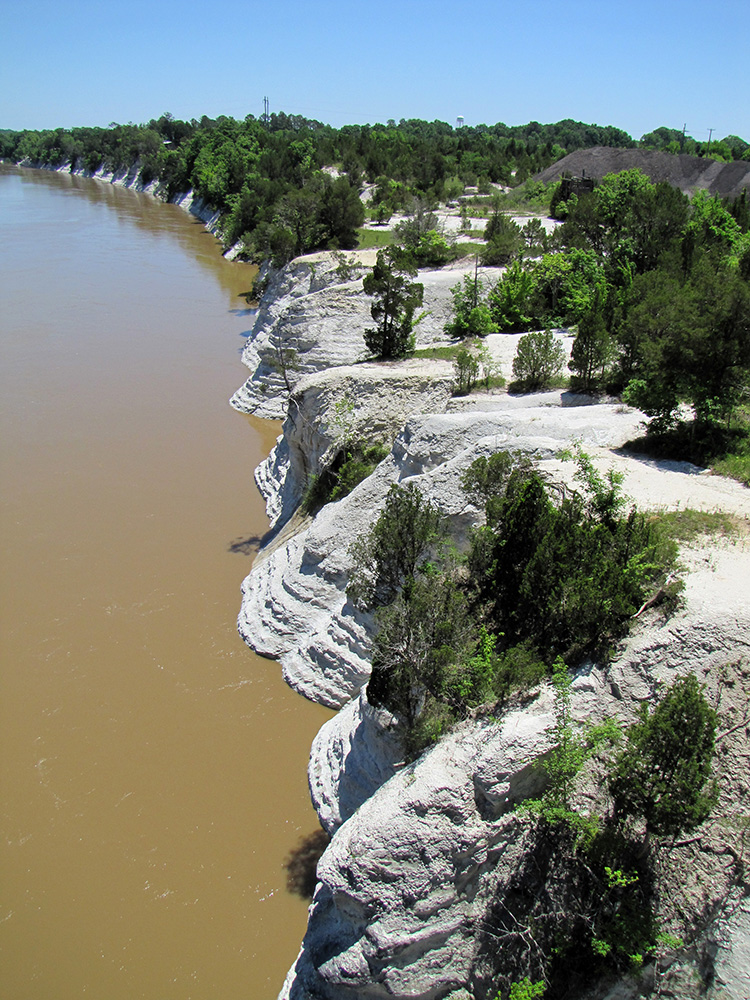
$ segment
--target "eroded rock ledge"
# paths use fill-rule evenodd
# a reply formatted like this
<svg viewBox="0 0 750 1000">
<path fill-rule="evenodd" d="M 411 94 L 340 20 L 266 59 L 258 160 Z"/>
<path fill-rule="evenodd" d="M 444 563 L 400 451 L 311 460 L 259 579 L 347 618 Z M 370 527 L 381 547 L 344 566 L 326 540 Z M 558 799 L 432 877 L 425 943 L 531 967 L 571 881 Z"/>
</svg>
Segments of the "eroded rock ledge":
<svg viewBox="0 0 750 1000">
<path fill-rule="evenodd" d="M 459 537 L 478 517 L 459 487 L 460 475 L 476 457 L 506 448 L 531 453 L 556 478 L 570 478 L 573 469 L 558 454 L 580 441 L 600 469 L 614 465 L 626 473 L 625 490 L 643 507 L 722 509 L 750 518 L 750 491 L 686 465 L 645 461 L 613 450 L 635 434 L 641 414 L 556 393 L 514 399 L 502 394 L 451 401 L 449 367 L 421 362 L 386 366 L 357 363 L 368 307 L 355 278 L 342 279 L 340 258 L 314 254 L 272 277 L 244 358 L 254 373 L 232 402 L 263 415 L 286 415 L 282 437 L 256 474 L 276 531 L 244 584 L 239 630 L 254 649 L 280 659 L 286 680 L 305 696 L 342 710 L 320 730 L 312 748 L 308 779 L 315 807 L 332 840 L 318 867 L 318 883 L 302 950 L 282 989 L 282 998 L 406 997 L 436 1000 L 470 989 L 477 998 L 493 997 L 492 909 L 512 881 L 529 850 L 529 831 L 512 806 L 540 788 L 539 758 L 548 750 L 551 698 L 545 686 L 503 719 L 467 721 L 411 766 L 404 767 L 390 716 L 369 706 L 361 692 L 369 672 L 372 621 L 346 601 L 350 542 L 373 523 L 392 482 L 415 482 L 452 520 Z M 574 709 L 580 718 L 632 720 L 640 703 L 687 670 L 698 674 L 733 729 L 720 741 L 716 767 L 721 795 L 715 818 L 673 853 L 662 874 L 658 911 L 667 929 L 678 928 L 681 914 L 699 914 L 691 928 L 694 949 L 674 962 L 661 982 L 664 996 L 743 999 L 750 995 L 750 911 L 734 859 L 743 857 L 742 827 L 750 798 L 750 754 L 746 710 L 750 678 L 750 554 L 745 540 L 704 540 L 683 552 L 687 570 L 684 608 L 669 620 L 647 612 L 607 668 L 591 663 L 574 681 Z M 326 465 L 339 443 L 336 415 L 345 400 L 357 435 L 392 441 L 390 455 L 347 498 L 324 507 L 314 519 L 299 517 L 298 504 L 308 477 Z M 302 365 L 289 389 L 273 368 L 275 339 L 292 326 Z M 421 337 L 438 340 L 454 275 L 430 279 L 433 320 L 428 319 Z M 590 996 L 626 1000 L 648 985 L 649 970 L 639 982 L 608 983 Z M 514 338 L 493 337 L 489 344 L 507 367 Z M 586 792 L 594 802 L 598 793 L 594 774 Z"/>
</svg>

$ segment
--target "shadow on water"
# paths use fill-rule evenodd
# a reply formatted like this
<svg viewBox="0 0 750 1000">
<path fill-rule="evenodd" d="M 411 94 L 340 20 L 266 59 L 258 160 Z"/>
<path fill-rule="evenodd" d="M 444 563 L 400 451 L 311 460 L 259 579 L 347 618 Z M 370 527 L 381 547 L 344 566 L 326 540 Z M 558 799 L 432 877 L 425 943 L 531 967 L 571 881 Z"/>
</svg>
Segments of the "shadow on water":
<svg viewBox="0 0 750 1000">
<path fill-rule="evenodd" d="M 299 896 L 307 900 L 311 900 L 315 891 L 317 865 L 320 858 L 330 842 L 330 837 L 321 829 L 300 838 L 297 845 L 290 853 L 284 863 L 284 867 L 287 873 L 287 890 L 291 893 Z"/>
<path fill-rule="evenodd" d="M 245 538 L 239 538 L 230 543 L 227 550 L 231 553 L 248 556 L 255 555 L 268 537 L 270 533 L 263 535 L 251 535 Z"/>
</svg>

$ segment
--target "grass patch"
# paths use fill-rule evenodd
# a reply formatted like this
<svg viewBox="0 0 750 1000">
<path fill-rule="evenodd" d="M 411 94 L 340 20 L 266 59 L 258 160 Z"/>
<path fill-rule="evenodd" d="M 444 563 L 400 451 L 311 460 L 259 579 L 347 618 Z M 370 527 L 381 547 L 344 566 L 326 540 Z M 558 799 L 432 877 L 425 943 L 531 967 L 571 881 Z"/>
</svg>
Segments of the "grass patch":
<svg viewBox="0 0 750 1000">
<path fill-rule="evenodd" d="M 473 257 L 479 254 L 480 256 L 484 247 L 480 244 L 468 242 L 459 242 L 455 244 L 454 250 L 455 254 L 454 260 L 464 259 L 468 257 Z"/>
<path fill-rule="evenodd" d="M 712 425 L 697 426 L 694 422 L 681 423 L 673 429 L 660 433 L 648 433 L 625 444 L 625 449 L 655 457 L 689 462 L 717 473 L 737 480 L 746 486 L 750 486 L 750 408 L 746 407 L 735 416 L 728 426 Z"/>
<path fill-rule="evenodd" d="M 449 345 L 430 347 L 418 349 L 410 353 L 409 357 L 433 360 L 439 360 L 454 361 L 457 353 L 463 346 L 460 342 L 454 345 Z"/>
<path fill-rule="evenodd" d="M 389 245 L 393 242 L 394 236 L 392 230 L 386 229 L 378 229 L 376 230 L 362 227 L 357 230 L 358 234 L 358 249 L 382 248 Z"/>
<path fill-rule="evenodd" d="M 728 537 L 738 536 L 750 532 L 750 526 L 746 520 L 732 514 L 720 511 L 708 512 L 687 509 L 660 513 L 655 517 L 660 528 L 668 537 L 677 542 L 689 541 L 701 535 Z"/>
</svg>

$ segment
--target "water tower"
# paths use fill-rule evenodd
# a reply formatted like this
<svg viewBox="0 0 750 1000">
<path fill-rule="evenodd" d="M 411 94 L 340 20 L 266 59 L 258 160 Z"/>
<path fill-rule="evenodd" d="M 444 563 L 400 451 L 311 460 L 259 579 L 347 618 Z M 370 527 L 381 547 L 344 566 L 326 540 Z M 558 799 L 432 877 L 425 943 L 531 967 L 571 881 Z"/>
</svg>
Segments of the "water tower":
<svg viewBox="0 0 750 1000">
<path fill-rule="evenodd" d="M 459 128 L 463 127 L 464 123 L 464 116 L 460 115 L 457 118 L 456 123 L 456 127 Z"/>
</svg>

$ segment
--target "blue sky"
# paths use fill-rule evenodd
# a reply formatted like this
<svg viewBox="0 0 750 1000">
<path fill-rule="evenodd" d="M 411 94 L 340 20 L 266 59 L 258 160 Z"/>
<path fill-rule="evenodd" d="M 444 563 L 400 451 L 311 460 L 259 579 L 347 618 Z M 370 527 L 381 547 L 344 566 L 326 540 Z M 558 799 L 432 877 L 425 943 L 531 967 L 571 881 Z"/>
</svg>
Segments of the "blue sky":
<svg viewBox="0 0 750 1000">
<path fill-rule="evenodd" d="M 116 4 L 105 0 L 0 0 L 0 127 L 15 129 L 142 122 L 169 110 L 178 118 L 261 115 L 266 94 L 272 111 L 298 113 L 337 125 L 414 117 L 454 122 L 462 114 L 466 124 L 552 122 L 565 118 L 621 127 L 636 138 L 660 125 L 686 129 L 699 141 L 735 133 L 750 141 L 750 4 L 749 0 L 618 2 L 583 0 L 480 0 L 463 4 L 432 0 L 377 0 L 368 3 L 334 0 L 227 0 L 217 5 L 186 0 L 133 0 Z"/>
</svg>

